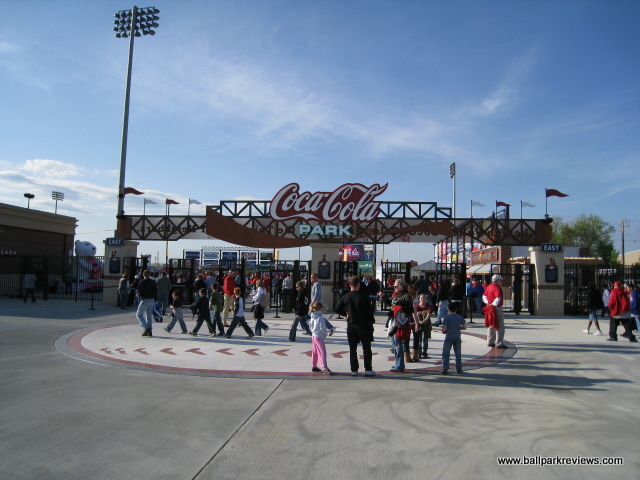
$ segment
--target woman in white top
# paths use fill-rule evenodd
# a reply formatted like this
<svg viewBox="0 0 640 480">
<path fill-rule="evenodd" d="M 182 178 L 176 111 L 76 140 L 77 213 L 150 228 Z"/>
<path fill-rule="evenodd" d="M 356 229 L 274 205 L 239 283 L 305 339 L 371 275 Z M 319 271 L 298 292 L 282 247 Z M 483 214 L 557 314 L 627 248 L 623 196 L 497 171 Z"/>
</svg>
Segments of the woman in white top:
<svg viewBox="0 0 640 480">
<path fill-rule="evenodd" d="M 259 336 L 263 333 L 267 334 L 269 327 L 263 322 L 265 307 L 268 301 L 266 291 L 262 280 L 258 279 L 255 283 L 256 291 L 252 299 L 253 301 L 253 310 L 254 318 L 256 321 L 255 330 L 255 334 Z"/>
</svg>

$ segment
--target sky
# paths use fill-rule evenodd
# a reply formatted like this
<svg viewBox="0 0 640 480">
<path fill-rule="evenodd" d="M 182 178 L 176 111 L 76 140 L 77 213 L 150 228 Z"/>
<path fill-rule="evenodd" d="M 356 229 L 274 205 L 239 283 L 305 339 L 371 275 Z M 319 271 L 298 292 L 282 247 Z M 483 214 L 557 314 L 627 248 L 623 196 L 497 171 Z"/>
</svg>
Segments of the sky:
<svg viewBox="0 0 640 480">
<path fill-rule="evenodd" d="M 175 199 L 171 214 L 187 214 L 189 197 L 203 203 L 191 206 L 191 214 L 204 214 L 205 206 L 236 199 L 270 200 L 282 186 L 295 181 L 303 191 L 332 191 L 342 183 L 389 184 L 380 201 L 433 201 L 444 207 L 453 207 L 453 182 L 449 176 L 449 164 L 456 162 L 456 217 L 469 217 L 471 200 L 487 205 L 474 208 L 473 217 L 490 216 L 497 200 L 511 204 L 511 217 L 519 217 L 521 200 L 536 206 L 524 208 L 524 218 L 543 218 L 545 213 L 545 188 L 556 189 L 570 196 L 549 198 L 548 215 L 570 221 L 583 213 L 599 215 L 616 228 L 614 242 L 620 251 L 620 221 L 626 218 L 625 251 L 640 250 L 640 2 L 619 0 L 489 1 L 381 0 L 162 0 L 137 6 L 160 8 L 157 34 L 135 38 L 125 184 L 146 194 L 125 197 L 126 214 L 142 214 L 144 197 L 159 204 L 146 206 L 149 214 L 163 214 L 165 198 Z M 77 239 L 101 246 L 115 229 L 128 47 L 128 40 L 114 38 L 113 14 L 133 6 L 110 0 L 0 0 L 0 202 L 26 207 L 25 192 L 35 194 L 30 207 L 53 213 L 52 190 L 65 193 L 57 212 L 78 218 Z M 425 262 L 433 257 L 432 244 L 404 243 L 387 246 L 385 256 L 390 260 Z M 170 257 L 181 258 L 183 250 L 223 244 L 215 239 L 170 242 Z M 141 242 L 139 253 L 164 254 L 163 242 Z M 309 249 L 281 251 L 281 259 L 311 258 Z"/>
</svg>

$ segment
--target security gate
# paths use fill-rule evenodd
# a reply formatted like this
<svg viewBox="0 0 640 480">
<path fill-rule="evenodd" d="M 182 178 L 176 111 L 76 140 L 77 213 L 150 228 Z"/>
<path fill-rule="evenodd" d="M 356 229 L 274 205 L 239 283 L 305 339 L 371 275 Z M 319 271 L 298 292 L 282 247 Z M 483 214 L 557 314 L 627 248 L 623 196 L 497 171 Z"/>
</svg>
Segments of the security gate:
<svg viewBox="0 0 640 480">
<path fill-rule="evenodd" d="M 20 298 L 24 295 L 23 280 L 26 273 L 33 273 L 37 279 L 35 293 L 37 299 L 45 300 L 54 299 L 79 301 L 86 300 L 102 301 L 103 285 L 104 257 L 52 256 L 24 255 L 2 255 L 0 259 L 0 296 L 7 296 L 13 298 Z"/>
<path fill-rule="evenodd" d="M 625 266 L 619 265 L 597 265 L 565 264 L 565 277 L 564 279 L 565 291 L 564 295 L 565 315 L 581 315 L 585 313 L 587 302 L 588 284 L 592 282 L 601 293 L 605 289 L 610 289 L 614 281 L 630 282 L 636 285 L 640 282 L 640 265 Z"/>
<path fill-rule="evenodd" d="M 530 264 L 491 264 L 491 275 L 498 274 L 503 277 L 502 286 L 504 297 L 503 311 L 517 314 L 518 316 L 522 311 L 533 315 L 535 307 L 535 266 Z M 488 282 L 490 282 L 489 276 Z"/>
</svg>

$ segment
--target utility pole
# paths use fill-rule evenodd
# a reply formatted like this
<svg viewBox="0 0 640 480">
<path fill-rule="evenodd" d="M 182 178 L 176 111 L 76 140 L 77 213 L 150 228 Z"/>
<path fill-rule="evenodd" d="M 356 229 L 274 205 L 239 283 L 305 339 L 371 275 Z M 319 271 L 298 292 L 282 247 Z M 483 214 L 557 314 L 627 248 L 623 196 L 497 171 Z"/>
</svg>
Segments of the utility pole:
<svg viewBox="0 0 640 480">
<path fill-rule="evenodd" d="M 629 226 L 626 222 L 627 222 L 627 219 L 622 219 L 621 221 L 620 219 L 621 225 L 621 251 L 622 265 L 624 268 L 625 264 L 625 228 Z"/>
</svg>

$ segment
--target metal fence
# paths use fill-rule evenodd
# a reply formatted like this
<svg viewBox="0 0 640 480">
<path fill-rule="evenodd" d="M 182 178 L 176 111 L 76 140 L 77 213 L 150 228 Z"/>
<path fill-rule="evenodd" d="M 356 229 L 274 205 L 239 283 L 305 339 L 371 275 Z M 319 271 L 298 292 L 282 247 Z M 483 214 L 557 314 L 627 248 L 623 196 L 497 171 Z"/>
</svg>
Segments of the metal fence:
<svg viewBox="0 0 640 480">
<path fill-rule="evenodd" d="M 62 257 L 26 255 L 12 256 L 0 256 L 0 296 L 15 298 L 23 298 L 25 293 L 24 286 L 24 278 L 26 274 L 33 273 L 36 278 L 35 299 L 47 300 L 52 299 L 74 300 L 72 301 L 87 300 L 102 301 L 103 289 L 103 275 L 104 257 L 88 257 L 66 256 Z"/>
<path fill-rule="evenodd" d="M 640 284 L 640 265 L 636 264 L 631 266 L 613 265 L 594 265 L 566 264 L 564 283 L 565 287 L 564 298 L 565 315 L 579 315 L 584 314 L 586 309 L 588 285 L 592 282 L 601 293 L 606 288 L 610 289 L 614 281 L 630 282 L 636 285 Z"/>
</svg>

